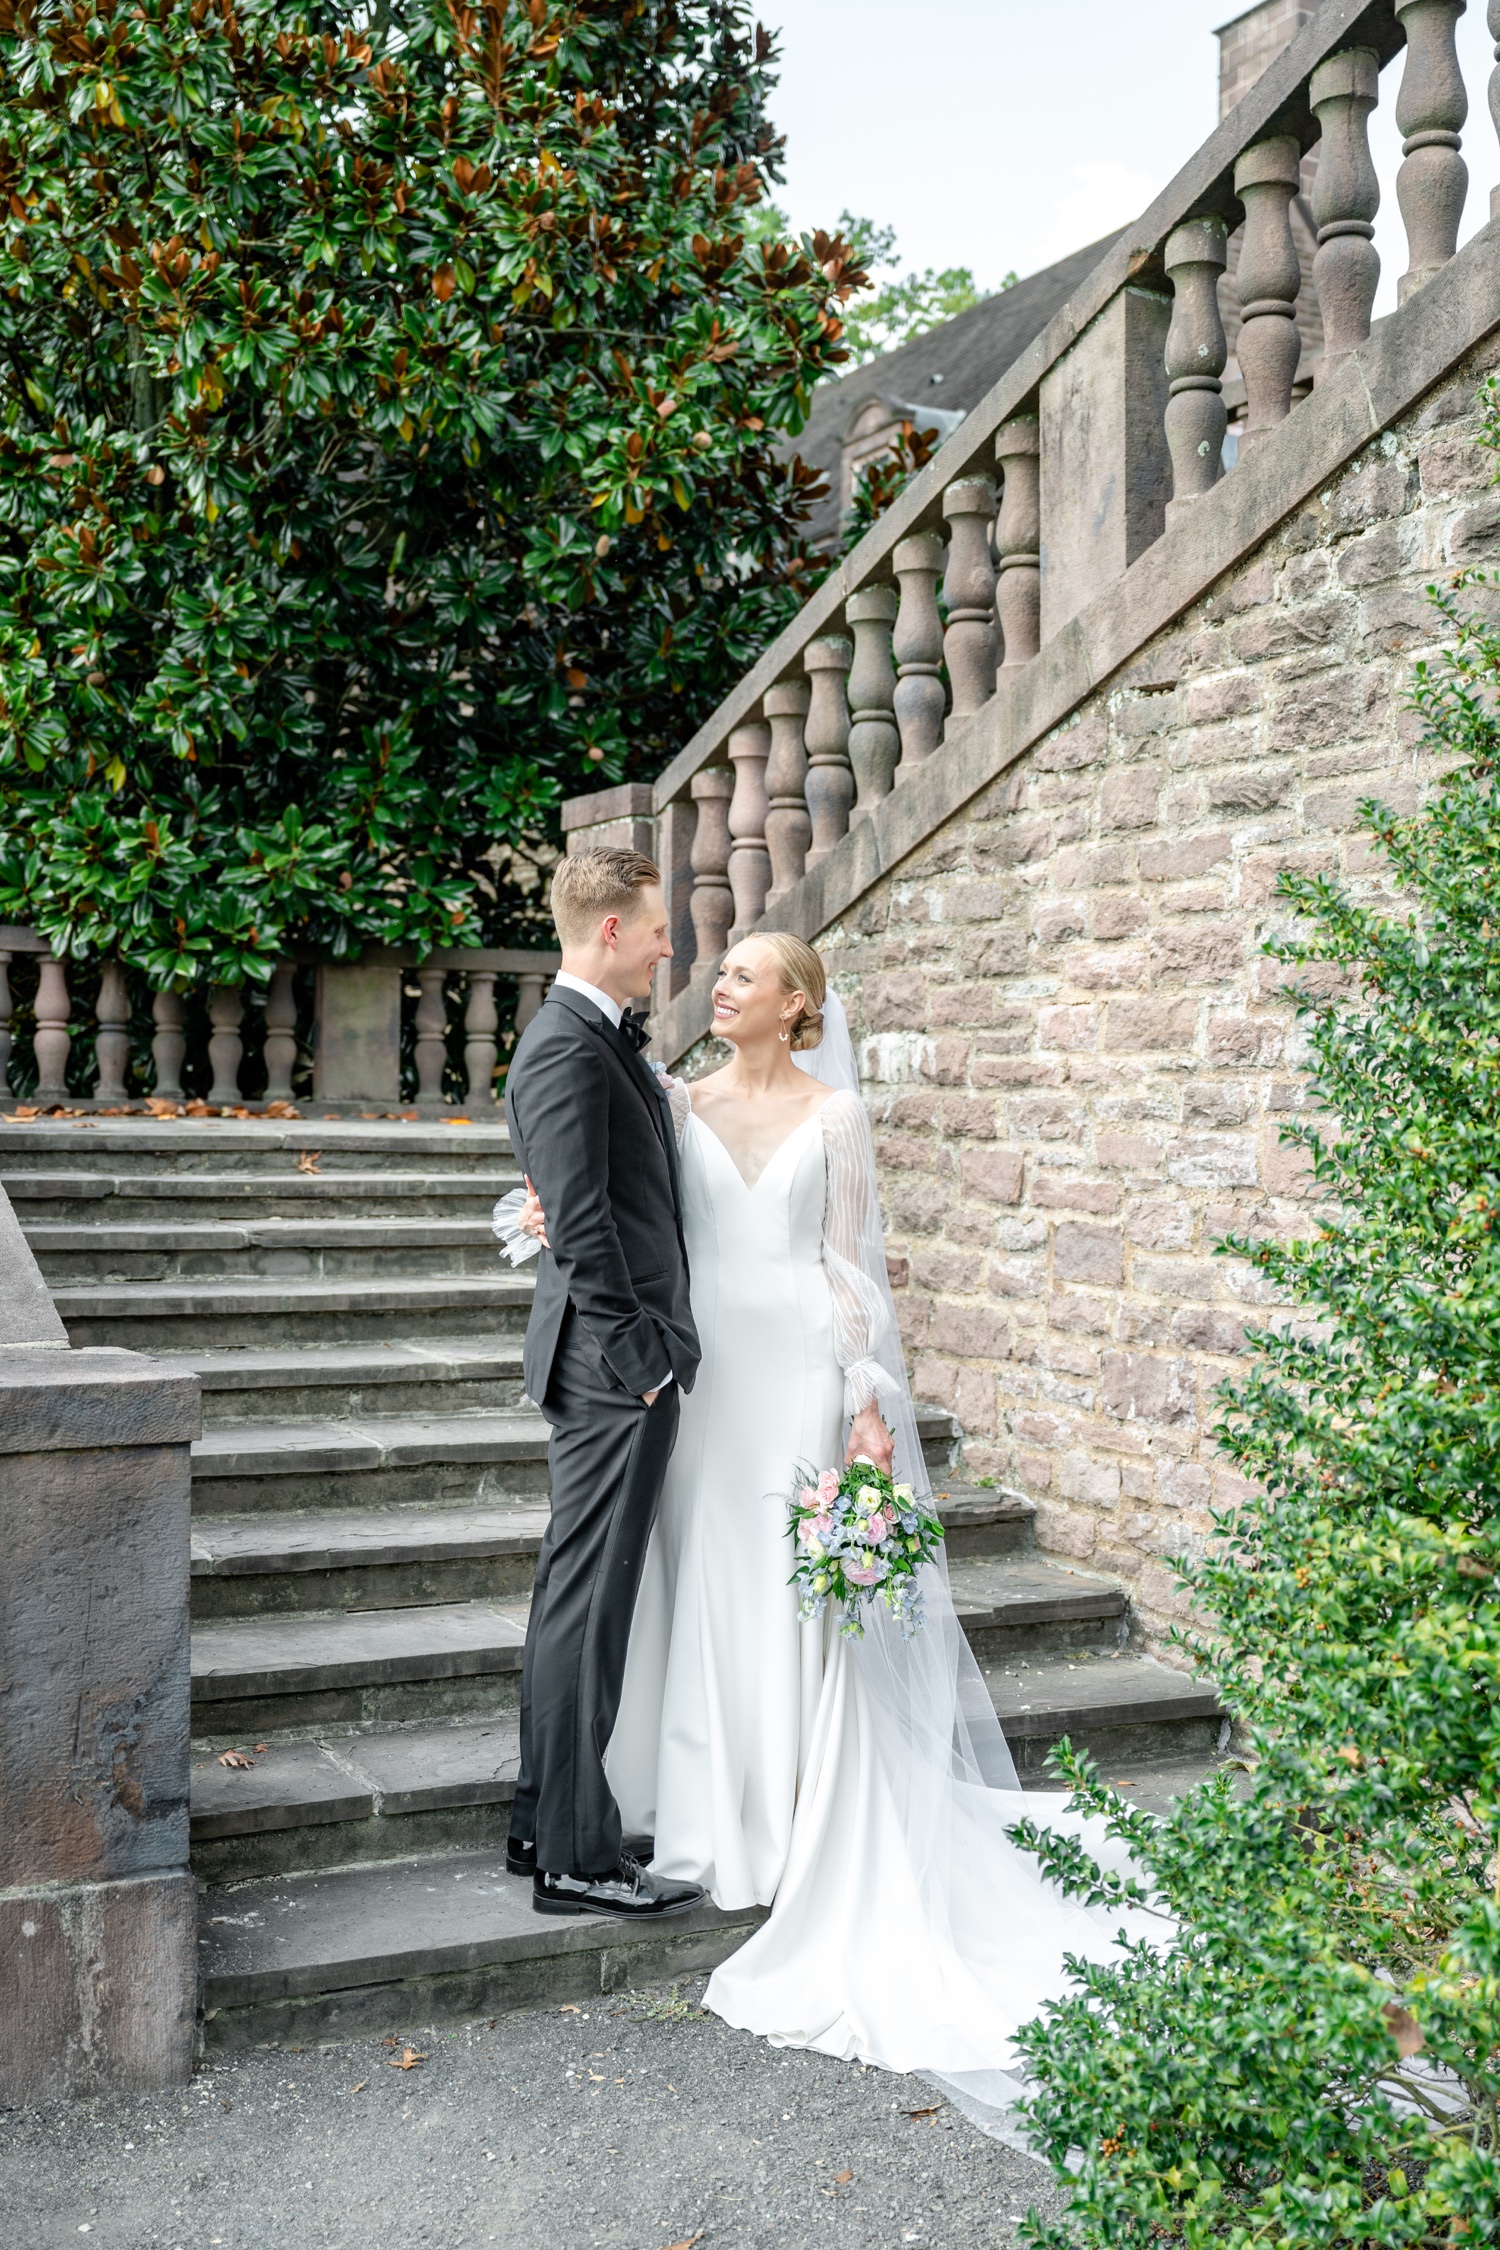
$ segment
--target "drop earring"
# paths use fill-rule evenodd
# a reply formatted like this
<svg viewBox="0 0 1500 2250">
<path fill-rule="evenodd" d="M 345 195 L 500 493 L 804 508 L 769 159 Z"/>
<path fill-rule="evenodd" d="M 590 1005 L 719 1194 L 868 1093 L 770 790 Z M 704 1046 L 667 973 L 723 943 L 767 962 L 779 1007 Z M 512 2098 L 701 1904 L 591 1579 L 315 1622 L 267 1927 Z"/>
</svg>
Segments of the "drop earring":
<svg viewBox="0 0 1500 2250">
<path fill-rule="evenodd" d="M 789 1043 L 790 1037 L 790 1033 L 785 1027 L 779 1031 L 778 1038 L 781 1043 Z"/>
</svg>

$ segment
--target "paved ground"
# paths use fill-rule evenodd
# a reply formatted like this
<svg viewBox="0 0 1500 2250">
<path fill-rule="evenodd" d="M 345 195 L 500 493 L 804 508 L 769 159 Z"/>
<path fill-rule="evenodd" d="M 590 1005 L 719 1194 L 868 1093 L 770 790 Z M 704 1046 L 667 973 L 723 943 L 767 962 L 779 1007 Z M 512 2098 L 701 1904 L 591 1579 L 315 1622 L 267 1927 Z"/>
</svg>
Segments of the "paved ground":
<svg viewBox="0 0 1500 2250">
<path fill-rule="evenodd" d="M 1053 2203 L 1047 2173 L 981 2134 L 945 2104 L 923 2116 L 940 2098 L 924 2084 L 802 2053 L 782 2054 L 698 2011 L 701 1979 L 667 1990 L 428 2033 L 413 2025 L 409 2044 L 428 2059 L 406 2070 L 392 2066 L 404 2049 L 370 2039 L 309 2053 L 267 2050 L 213 2062 L 176 2094 L 0 2113 L 0 2223 L 5 2249 L 212 2250 L 406 2250 L 504 2243 L 511 2250 L 661 2250 L 696 2242 L 705 2250 L 865 2250 L 865 2246 L 1008 2246 L 1029 2202 Z"/>
</svg>

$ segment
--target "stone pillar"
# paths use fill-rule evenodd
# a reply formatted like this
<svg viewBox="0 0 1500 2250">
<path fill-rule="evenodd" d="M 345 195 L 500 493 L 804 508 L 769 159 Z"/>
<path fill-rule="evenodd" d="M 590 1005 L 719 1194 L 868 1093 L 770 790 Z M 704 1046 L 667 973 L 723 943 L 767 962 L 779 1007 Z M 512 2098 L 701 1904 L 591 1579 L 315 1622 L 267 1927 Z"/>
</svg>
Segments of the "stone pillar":
<svg viewBox="0 0 1500 2250">
<path fill-rule="evenodd" d="M 691 914 L 692 878 L 691 856 L 697 817 L 692 797 L 686 794 L 663 807 L 656 820 L 656 861 L 661 871 L 673 955 L 658 966 L 654 983 L 654 1007 L 662 1008 L 689 983 L 695 951 L 695 936 Z"/>
<path fill-rule="evenodd" d="M 181 1101 L 184 1097 L 181 1075 L 186 1051 L 185 1029 L 185 1000 L 181 993 L 170 987 L 157 993 L 153 999 L 153 1019 L 156 1027 L 152 1041 L 154 1094 L 164 1100 Z"/>
<path fill-rule="evenodd" d="M 126 1100 L 126 1077 L 129 1059 L 129 1001 L 124 966 L 114 959 L 103 964 L 96 1008 L 96 1054 L 97 1076 L 95 1095 L 100 1102 L 115 1104 Z"/>
<path fill-rule="evenodd" d="M 763 912 L 772 874 L 765 833 L 767 806 L 765 773 L 772 740 L 768 724 L 752 720 L 730 731 L 727 751 L 736 776 L 728 817 L 732 845 L 728 872 L 735 917 L 727 940 L 731 946 L 748 936 Z"/>
<path fill-rule="evenodd" d="M 472 971 L 468 973 L 464 1055 L 467 1078 L 467 1102 L 485 1109 L 493 1107 L 495 1099 L 494 1075 L 498 1056 L 497 1036 L 499 1020 L 494 991 L 496 978 L 495 971 Z"/>
<path fill-rule="evenodd" d="M 855 787 L 848 761 L 850 723 L 845 682 L 854 656 L 851 642 L 837 635 L 813 640 L 803 654 L 811 685 L 811 700 L 805 734 L 809 763 L 806 796 L 812 827 L 808 866 L 827 854 L 847 834 Z"/>
<path fill-rule="evenodd" d="M 314 1035 L 314 1099 L 372 1107 L 392 1107 L 399 1101 L 402 961 L 395 949 L 367 947 L 359 963 L 323 963 L 317 969 Z"/>
<path fill-rule="evenodd" d="M 1241 452 L 1257 444 L 1290 412 L 1292 391 L 1301 352 L 1301 339 L 1294 313 L 1302 272 L 1290 221 L 1290 203 L 1301 182 L 1300 144 L 1292 136 L 1278 136 L 1256 144 L 1241 155 L 1234 168 L 1234 188 L 1245 209 L 1245 226 L 1236 279 L 1243 315 L 1235 350 L 1246 391 L 1246 422 L 1240 438 Z"/>
<path fill-rule="evenodd" d="M 1324 328 L 1324 348 L 1315 379 L 1319 381 L 1368 338 L 1381 261 L 1373 243 L 1373 223 L 1381 197 L 1369 147 L 1368 119 L 1378 100 L 1379 57 L 1372 49 L 1350 49 L 1329 58 L 1312 73 L 1308 98 L 1322 128 L 1312 200 L 1319 236 L 1312 271 Z"/>
<path fill-rule="evenodd" d="M 767 793 L 766 838 L 771 865 L 771 887 L 765 904 L 774 906 L 803 877 L 811 835 L 811 821 L 806 807 L 805 788 L 808 765 L 803 730 L 810 702 L 810 690 L 805 680 L 788 680 L 765 692 L 762 707 L 771 731 L 771 750 L 766 770 Z"/>
<path fill-rule="evenodd" d="M 189 1690 L 188 1637 L 190 1444 L 200 1428 L 197 1378 L 187 1369 L 122 1350 L 72 1351 L 8 1202 L 0 1192 L 0 1681 L 0 2025 L 0 2105 L 14 2106 L 185 2083 L 191 2074 L 196 1992 L 196 1891 L 188 1866 Z"/>
<path fill-rule="evenodd" d="M 849 755 L 857 793 L 850 824 L 865 818 L 891 791 L 900 744 L 894 713 L 896 678 L 892 656 L 892 629 L 900 606 L 895 588 L 875 584 L 859 589 L 846 603 L 846 617 L 854 635 L 855 657 L 848 681 L 852 710 Z"/>
<path fill-rule="evenodd" d="M 266 1001 L 264 1055 L 267 1074 L 266 1100 L 289 1102 L 292 1097 L 292 1080 L 297 1058 L 296 1029 L 295 964 L 283 960 L 274 969 Z"/>
<path fill-rule="evenodd" d="M 727 807 L 734 788 L 734 775 L 724 767 L 709 767 L 695 775 L 689 787 L 698 814 L 691 859 L 694 884 L 690 903 L 695 936 L 693 976 L 712 982 L 718 975 L 734 910 L 728 879 L 730 844 Z"/>
<path fill-rule="evenodd" d="M 632 782 L 564 801 L 560 818 L 569 855 L 590 847 L 605 845 L 642 852 L 647 857 L 655 857 L 654 823 L 652 817 L 652 789 L 650 783 Z"/>
<path fill-rule="evenodd" d="M 70 1049 L 68 1026 L 70 1003 L 64 964 L 49 952 L 43 953 L 39 967 L 39 984 L 34 1006 L 35 1020 L 34 1049 L 38 1080 L 35 1099 L 42 1106 L 67 1103 L 66 1073 Z"/>
<path fill-rule="evenodd" d="M 1461 152 L 1461 128 L 1467 116 L 1467 95 L 1456 52 L 1455 28 L 1467 0 L 1395 0 L 1395 13 L 1407 36 L 1407 49 L 1394 117 L 1403 137 L 1403 163 L 1397 177 L 1397 196 L 1408 239 L 1409 267 L 1397 286 L 1400 304 L 1454 256 L 1469 176 Z"/>
<path fill-rule="evenodd" d="M 944 492 L 943 510 L 952 527 L 943 592 L 949 618 L 944 637 L 944 657 L 949 675 L 954 717 L 977 711 L 994 693 L 996 665 L 994 618 L 995 573 L 988 537 L 996 513 L 993 480 L 983 476 L 959 479 Z"/>
<path fill-rule="evenodd" d="M 1165 416 L 1165 432 L 1173 463 L 1173 498 L 1168 508 L 1168 519 L 1211 488 L 1222 475 L 1222 451 L 1227 418 L 1220 381 L 1228 353 L 1219 307 L 1217 284 L 1227 262 L 1227 230 L 1222 219 L 1210 217 L 1190 221 L 1174 229 L 1165 245 L 1164 262 L 1174 285 L 1174 308 L 1166 346 L 1166 366 L 1171 393 Z"/>
<path fill-rule="evenodd" d="M 1023 415 L 1006 422 L 996 434 L 995 457 L 1004 480 L 997 523 L 996 541 L 999 571 L 996 599 L 1002 642 L 1002 668 L 1028 663 L 1040 647 L 1040 552 L 1039 477 L 1040 425 L 1036 415 Z"/>
<path fill-rule="evenodd" d="M 445 993 L 446 969 L 422 968 L 417 973 L 419 992 L 415 1016 L 415 1060 L 418 1102 L 426 1104 L 440 1104 L 443 1098 L 443 1080 L 446 1057 L 447 1010 Z"/>
<path fill-rule="evenodd" d="M 521 970 L 518 974 L 518 997 L 515 1021 L 515 1028 L 517 1037 L 538 1014 L 552 979 L 552 971 Z"/>
<path fill-rule="evenodd" d="M 212 1077 L 206 1100 L 212 1105 L 233 1108 L 241 1102 L 239 1076 L 242 1058 L 242 1034 L 243 996 L 241 988 L 215 984 L 211 989 L 209 1055 Z"/>
<path fill-rule="evenodd" d="M 927 532 L 898 543 L 892 565 L 901 591 L 892 649 L 899 670 L 893 705 L 902 749 L 895 780 L 905 780 L 934 751 L 942 736 L 947 696 L 942 680 L 943 625 L 936 598 L 936 583 L 944 568 L 945 547 L 938 536 Z"/>
<path fill-rule="evenodd" d="M 1164 294 L 1134 283 L 1121 290 L 1043 377 L 1040 408 L 1041 640 L 1047 642 L 1097 593 L 1117 578 L 1162 534 L 1172 468 L 1163 426 L 1168 395 L 1164 353 L 1172 303 Z"/>
</svg>

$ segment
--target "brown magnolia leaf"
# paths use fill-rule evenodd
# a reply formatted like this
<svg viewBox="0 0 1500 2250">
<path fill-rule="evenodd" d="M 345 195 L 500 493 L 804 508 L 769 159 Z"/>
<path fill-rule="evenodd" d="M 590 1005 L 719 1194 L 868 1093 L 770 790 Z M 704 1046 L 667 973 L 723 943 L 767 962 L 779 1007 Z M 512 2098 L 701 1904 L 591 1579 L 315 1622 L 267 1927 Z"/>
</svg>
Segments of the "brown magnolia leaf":
<svg viewBox="0 0 1500 2250">
<path fill-rule="evenodd" d="M 1403 2059 L 1422 2051 L 1425 2046 L 1425 2036 L 1412 2013 L 1397 2002 L 1385 2003 L 1382 2013 Z"/>
<path fill-rule="evenodd" d="M 257 1754 L 265 1754 L 269 1752 L 270 1745 L 264 1742 L 253 1745 L 254 1749 Z"/>
<path fill-rule="evenodd" d="M 906 2111 L 905 2115 L 910 2119 L 915 2120 L 932 2117 L 939 2113 L 943 2105 L 940 2103 Z"/>
<path fill-rule="evenodd" d="M 388 2066 L 397 2068 L 403 2071 L 408 2071 L 423 2064 L 429 2057 L 428 2053 L 420 2052 L 410 2047 L 405 2047 L 399 2057 L 393 2056 L 388 2058 Z"/>
<path fill-rule="evenodd" d="M 316 1173 L 322 1151 L 304 1151 L 297 1157 L 297 1167 L 300 1172 L 307 1174 Z"/>
<path fill-rule="evenodd" d="M 223 1766 L 236 1769 L 252 1769 L 254 1764 L 253 1758 L 238 1750 L 228 1750 L 218 1756 L 218 1762 Z"/>
<path fill-rule="evenodd" d="M 851 2170 L 846 2169 L 835 2176 L 835 2185 L 843 2185 L 851 2183 L 854 2176 Z"/>
</svg>

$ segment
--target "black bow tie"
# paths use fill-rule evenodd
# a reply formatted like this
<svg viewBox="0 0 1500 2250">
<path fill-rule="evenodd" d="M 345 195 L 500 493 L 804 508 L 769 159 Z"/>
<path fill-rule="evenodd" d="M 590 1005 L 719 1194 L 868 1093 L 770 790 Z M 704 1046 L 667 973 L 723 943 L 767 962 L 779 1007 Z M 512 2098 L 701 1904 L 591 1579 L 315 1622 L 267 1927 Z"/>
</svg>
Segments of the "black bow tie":
<svg viewBox="0 0 1500 2250">
<path fill-rule="evenodd" d="M 622 1013 L 619 1028 L 620 1033 L 634 1051 L 639 1052 L 648 1044 L 651 1036 L 646 1027 L 645 1013 L 636 1014 L 627 1008 Z"/>
</svg>

